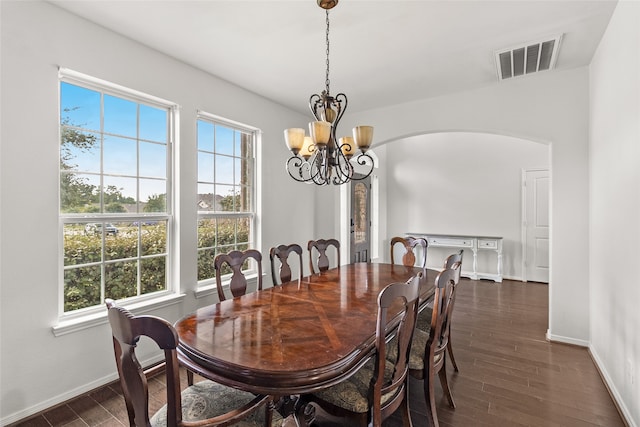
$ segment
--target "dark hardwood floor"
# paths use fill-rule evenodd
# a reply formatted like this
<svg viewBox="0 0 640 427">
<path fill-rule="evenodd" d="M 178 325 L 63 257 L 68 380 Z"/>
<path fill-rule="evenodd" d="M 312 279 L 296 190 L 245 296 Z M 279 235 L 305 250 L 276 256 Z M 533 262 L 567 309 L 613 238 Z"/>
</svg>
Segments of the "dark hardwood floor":
<svg viewBox="0 0 640 427">
<path fill-rule="evenodd" d="M 451 409 L 442 395 L 439 385 L 436 387 L 440 425 L 444 427 L 493 426 L 533 426 L 540 427 L 603 426 L 610 427 L 625 426 L 586 348 L 547 342 L 545 338 L 548 321 L 548 292 L 545 284 L 506 281 L 499 283 L 462 279 L 458 291 L 452 327 L 453 348 L 460 371 L 456 374 L 449 365 L 448 372 L 457 409 Z M 128 425 L 125 407 L 118 384 L 111 384 L 14 425 L 34 427 L 45 426 L 99 426 L 103 427 Z M 412 380 L 410 385 L 412 421 L 416 427 L 425 426 L 425 404 L 421 381 Z M 152 410 L 158 409 L 163 403 L 164 387 L 162 375 L 149 380 Z M 318 411 L 318 427 L 331 427 L 347 425 Z M 384 422 L 385 427 L 402 426 L 399 414 Z"/>
</svg>

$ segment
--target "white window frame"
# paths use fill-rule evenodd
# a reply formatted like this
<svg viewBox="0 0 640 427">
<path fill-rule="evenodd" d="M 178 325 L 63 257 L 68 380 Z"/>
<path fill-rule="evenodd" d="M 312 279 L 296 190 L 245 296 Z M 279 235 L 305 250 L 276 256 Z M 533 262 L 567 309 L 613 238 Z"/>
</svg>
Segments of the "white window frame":
<svg viewBox="0 0 640 427">
<path fill-rule="evenodd" d="M 253 210 L 249 212 L 240 212 L 204 211 L 198 210 L 196 224 L 199 224 L 201 219 L 210 218 L 249 218 L 251 222 L 251 233 L 249 237 L 249 248 L 260 249 L 260 226 L 261 202 L 260 181 L 259 177 L 261 172 L 260 151 L 262 133 L 260 129 L 255 127 L 231 120 L 203 111 L 198 111 L 196 119 L 196 135 L 198 121 L 204 121 L 212 124 L 226 127 L 253 135 L 252 154 L 253 160 L 252 189 L 251 202 Z M 196 296 L 198 298 L 217 292 L 216 278 L 212 277 L 198 281 Z M 252 260 L 249 270 L 244 272 L 249 283 L 256 281 L 258 272 L 255 264 Z M 227 285 L 231 276 L 226 274 L 222 279 L 223 286 Z M 196 153 L 202 152 L 197 146 L 198 142 L 196 139 Z M 198 185 L 202 183 L 197 179 L 196 194 Z M 197 252 L 201 248 L 196 248 Z"/>
<path fill-rule="evenodd" d="M 176 187 L 175 183 L 176 173 L 175 162 L 177 147 L 179 106 L 175 103 L 65 68 L 59 68 L 58 91 L 63 82 L 68 83 L 134 102 L 168 110 L 168 128 L 166 176 L 167 191 L 166 196 L 166 212 L 156 213 L 118 214 L 100 213 L 94 215 L 86 213 L 59 213 L 59 278 L 58 324 L 52 329 L 55 335 L 62 335 L 106 321 L 106 311 L 103 304 L 79 309 L 64 313 L 64 224 L 75 223 L 159 220 L 167 221 L 166 259 L 165 272 L 166 290 L 135 296 L 121 300 L 121 305 L 131 309 L 143 309 L 156 308 L 177 302 L 184 297 L 179 294 L 180 288 L 174 285 L 174 278 L 176 257 L 175 252 L 176 231 L 174 203 Z"/>
</svg>

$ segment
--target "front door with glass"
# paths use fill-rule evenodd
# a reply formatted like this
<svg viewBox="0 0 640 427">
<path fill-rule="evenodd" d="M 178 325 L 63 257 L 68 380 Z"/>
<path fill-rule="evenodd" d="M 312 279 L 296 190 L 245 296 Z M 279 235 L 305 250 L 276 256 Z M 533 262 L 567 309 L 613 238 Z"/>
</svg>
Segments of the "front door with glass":
<svg viewBox="0 0 640 427">
<path fill-rule="evenodd" d="M 371 204 L 371 177 L 361 180 L 357 180 L 358 175 L 354 175 L 355 179 L 351 181 L 351 208 L 350 231 L 350 245 L 351 263 L 366 262 L 370 262 L 370 238 L 371 222 L 370 218 Z"/>
</svg>

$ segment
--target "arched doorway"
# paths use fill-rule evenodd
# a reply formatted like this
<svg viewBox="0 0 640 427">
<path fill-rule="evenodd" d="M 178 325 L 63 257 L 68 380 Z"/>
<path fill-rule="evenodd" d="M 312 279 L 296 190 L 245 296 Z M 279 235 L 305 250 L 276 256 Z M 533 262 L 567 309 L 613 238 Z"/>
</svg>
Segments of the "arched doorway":
<svg viewBox="0 0 640 427">
<path fill-rule="evenodd" d="M 550 169 L 550 146 L 529 140 L 496 134 L 465 132 L 444 132 L 418 135 L 398 139 L 374 148 L 381 160 L 375 174 L 372 196 L 377 200 L 371 214 L 378 217 L 372 240 L 375 244 L 371 256 L 373 260 L 385 261 L 387 247 L 392 236 L 412 232 L 501 236 L 504 240 L 503 272 L 505 277 L 519 280 L 523 278 L 522 187 L 522 171 L 529 169 Z M 429 266 L 440 267 L 447 251 L 430 251 Z M 479 259 L 479 269 L 489 269 L 496 264 L 494 259 Z M 346 216 L 341 222 L 341 232 L 347 238 L 349 222 Z M 342 197 L 343 212 L 350 210 L 348 197 Z"/>
</svg>

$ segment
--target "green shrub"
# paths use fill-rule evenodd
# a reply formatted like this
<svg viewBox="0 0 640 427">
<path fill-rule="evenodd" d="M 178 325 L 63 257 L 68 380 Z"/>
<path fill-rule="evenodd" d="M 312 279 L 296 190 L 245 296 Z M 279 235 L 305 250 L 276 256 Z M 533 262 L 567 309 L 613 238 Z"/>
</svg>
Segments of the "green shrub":
<svg viewBox="0 0 640 427">
<path fill-rule="evenodd" d="M 104 252 L 102 235 L 85 235 L 82 224 L 65 225 L 64 248 L 64 308 L 66 312 L 101 304 L 101 284 L 104 279 L 104 294 L 106 298 L 120 299 L 165 290 L 167 279 L 167 261 L 166 222 L 148 226 L 125 226 L 118 224 L 118 236 L 104 236 Z M 213 262 L 216 254 L 228 252 L 235 249 L 244 250 L 248 248 L 249 232 L 248 221 L 241 219 L 200 220 L 198 231 L 198 246 L 197 271 L 198 281 L 215 277 Z M 140 244 L 140 254 L 142 258 L 138 258 L 138 244 Z M 138 290 L 138 273 L 140 277 L 140 290 Z M 101 276 L 104 266 L 104 278 Z"/>
<path fill-rule="evenodd" d="M 104 236 L 104 264 L 102 262 L 103 244 L 102 235 L 84 235 L 81 225 L 65 226 L 64 247 L 64 264 L 67 268 L 64 273 L 64 308 L 66 312 L 101 304 L 102 269 L 104 265 L 105 298 L 119 299 L 166 290 L 166 224 L 162 221 L 160 224 L 138 228 L 137 226 L 120 226 L 118 236 Z M 138 234 L 140 229 L 141 254 L 142 258 L 138 261 Z M 140 274 L 140 292 L 138 288 L 138 274 Z"/>
<path fill-rule="evenodd" d="M 199 222 L 198 233 L 198 255 L 197 264 L 198 268 L 197 272 L 198 280 L 210 279 L 215 277 L 214 261 L 215 257 L 218 253 L 224 253 L 234 250 L 248 250 L 249 230 L 248 220 L 242 219 L 206 219 Z M 236 238 L 236 227 L 237 229 L 237 241 Z M 225 271 L 224 275 L 230 271 Z"/>
</svg>

